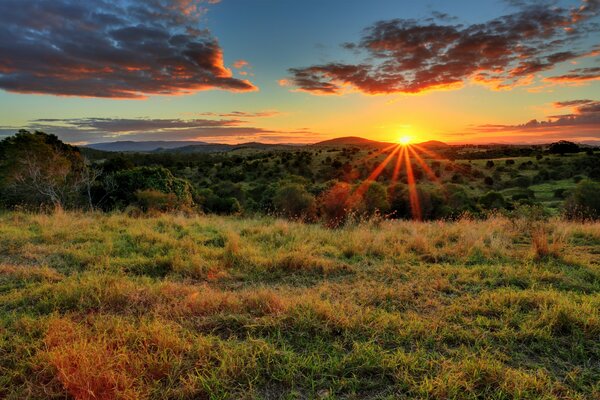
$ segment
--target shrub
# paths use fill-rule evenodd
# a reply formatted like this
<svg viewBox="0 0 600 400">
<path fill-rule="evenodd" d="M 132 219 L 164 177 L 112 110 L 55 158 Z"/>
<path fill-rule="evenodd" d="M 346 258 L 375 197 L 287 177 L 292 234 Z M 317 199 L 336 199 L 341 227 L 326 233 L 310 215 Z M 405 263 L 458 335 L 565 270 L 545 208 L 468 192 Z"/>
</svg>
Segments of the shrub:
<svg viewBox="0 0 600 400">
<path fill-rule="evenodd" d="M 273 198 L 273 203 L 277 212 L 288 218 L 304 220 L 313 220 L 316 215 L 316 201 L 314 196 L 306 190 L 305 186 L 297 183 L 289 183 L 277 189 Z"/>
<path fill-rule="evenodd" d="M 488 210 L 501 209 L 506 207 L 506 202 L 502 194 L 494 191 L 490 191 L 483 196 L 479 199 L 479 203 L 483 208 Z"/>
<path fill-rule="evenodd" d="M 163 167 L 137 167 L 130 170 L 120 171 L 114 175 L 114 182 L 116 187 L 111 196 L 116 206 L 125 206 L 137 202 L 137 192 L 152 191 L 175 195 L 177 207 L 189 207 L 193 205 L 192 191 L 192 187 L 186 180 L 174 177 L 170 171 Z"/>
<path fill-rule="evenodd" d="M 600 219 L 600 183 L 586 180 L 580 182 L 574 190 L 571 196 L 567 200 L 565 206 L 565 216 L 570 219 Z"/>
<path fill-rule="evenodd" d="M 363 212 L 367 215 L 373 215 L 378 212 L 383 213 L 387 213 L 390 209 L 390 204 L 388 200 L 386 190 L 384 186 L 376 182 L 372 182 L 369 186 L 363 195 L 361 201 L 360 207 L 362 212 Z"/>
<path fill-rule="evenodd" d="M 142 210 L 146 212 L 153 211 L 157 211 L 161 212 L 170 211 L 177 209 L 179 204 L 177 197 L 172 193 L 164 193 L 156 190 L 149 189 L 145 190 L 139 190 L 135 192 L 137 203 Z"/>
<path fill-rule="evenodd" d="M 327 191 L 320 196 L 319 203 L 321 212 L 327 226 L 332 227 L 337 227 L 343 224 L 351 213 L 356 211 L 356 200 L 352 194 L 352 189 L 350 185 L 346 183 L 341 182 L 337 183 Z"/>
</svg>

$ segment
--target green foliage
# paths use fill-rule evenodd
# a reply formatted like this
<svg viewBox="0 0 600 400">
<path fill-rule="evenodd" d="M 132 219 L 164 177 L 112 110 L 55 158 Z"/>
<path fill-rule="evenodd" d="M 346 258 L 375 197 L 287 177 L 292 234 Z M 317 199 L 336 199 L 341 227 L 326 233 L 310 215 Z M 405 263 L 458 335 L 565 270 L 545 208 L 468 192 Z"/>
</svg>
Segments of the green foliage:
<svg viewBox="0 0 600 400">
<path fill-rule="evenodd" d="M 117 172 L 114 176 L 115 189 L 111 192 L 111 196 L 115 204 L 122 206 L 133 203 L 138 200 L 136 193 L 145 191 L 158 192 L 166 194 L 171 194 L 175 197 L 178 206 L 185 207 L 193 206 L 192 189 L 189 183 L 182 179 L 174 177 L 172 173 L 167 169 L 163 167 L 137 167 Z"/>
<path fill-rule="evenodd" d="M 385 187 L 381 184 L 377 182 L 371 182 L 362 196 L 360 207 L 360 210 L 368 216 L 374 215 L 375 213 L 386 214 L 390 209 L 390 205 Z"/>
<path fill-rule="evenodd" d="M 297 219 L 305 221 L 311 221 L 315 219 L 317 210 L 316 201 L 315 197 L 306 190 L 305 186 L 298 183 L 288 183 L 277 189 L 273 197 L 273 202 L 276 212 L 290 219 Z"/>
<path fill-rule="evenodd" d="M 491 191 L 479 198 L 479 203 L 484 209 L 489 210 L 495 210 L 502 209 L 506 207 L 506 202 L 502 194 L 494 191 Z"/>
<path fill-rule="evenodd" d="M 580 147 L 575 143 L 563 140 L 556 142 L 551 144 L 548 151 L 552 154 L 578 153 L 580 151 Z"/>
<path fill-rule="evenodd" d="M 571 219 L 600 219 L 600 183 L 587 180 L 579 182 L 579 183 L 568 199 L 565 206 L 565 215 Z"/>
<path fill-rule="evenodd" d="M 86 169 L 82 157 L 76 148 L 63 143 L 54 135 L 50 135 L 40 132 L 31 133 L 22 129 L 16 134 L 0 141 L 0 202 L 6 207 L 22 206 L 29 207 L 49 206 L 60 207 L 74 207 L 81 204 L 81 191 L 85 183 Z"/>
</svg>

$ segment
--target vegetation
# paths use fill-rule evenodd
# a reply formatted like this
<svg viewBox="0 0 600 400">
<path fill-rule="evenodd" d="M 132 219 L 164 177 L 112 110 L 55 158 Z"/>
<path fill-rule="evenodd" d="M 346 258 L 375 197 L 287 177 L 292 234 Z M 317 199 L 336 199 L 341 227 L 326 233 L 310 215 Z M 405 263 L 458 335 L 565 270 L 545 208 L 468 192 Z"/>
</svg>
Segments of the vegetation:
<svg viewBox="0 0 600 400">
<path fill-rule="evenodd" d="M 380 221 L 346 225 L 333 231 L 320 226 L 267 218 L 167 215 L 137 218 L 117 213 L 70 213 L 36 214 L 12 212 L 0 214 L 0 398 L 150 399 L 155 398 L 298 398 L 591 399 L 600 397 L 600 253 L 600 223 L 494 217 L 484 221 L 463 218 L 454 222 Z M 300 191 L 294 185 L 285 190 Z"/>
<path fill-rule="evenodd" d="M 438 143 L 435 152 L 415 145 L 406 151 L 410 158 L 389 162 L 397 150 L 385 144 L 363 140 L 354 145 L 338 143 L 334 146 L 277 147 L 273 149 L 240 149 L 222 153 L 191 153 L 175 150 L 150 153 L 111 153 L 65 145 L 52 135 L 23 131 L 0 142 L 0 208 L 38 210 L 42 208 L 85 209 L 136 213 L 177 210 L 220 214 L 273 215 L 304 221 L 321 221 L 332 228 L 348 220 L 377 217 L 427 220 L 457 218 L 464 214 L 481 217 L 494 210 L 519 214 L 521 209 L 537 207 L 548 216 L 564 215 L 569 218 L 598 218 L 598 208 L 589 189 L 584 196 L 577 184 L 593 185 L 600 181 L 600 153 L 589 148 L 583 153 L 577 144 L 562 141 L 546 146 L 442 146 Z"/>
</svg>

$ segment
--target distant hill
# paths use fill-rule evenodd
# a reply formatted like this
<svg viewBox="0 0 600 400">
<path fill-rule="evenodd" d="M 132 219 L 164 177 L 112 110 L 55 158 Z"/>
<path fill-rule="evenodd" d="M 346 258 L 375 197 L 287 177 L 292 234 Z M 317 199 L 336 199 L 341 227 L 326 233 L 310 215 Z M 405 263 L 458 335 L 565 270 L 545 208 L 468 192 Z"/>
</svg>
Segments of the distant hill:
<svg viewBox="0 0 600 400">
<path fill-rule="evenodd" d="M 445 149 L 450 147 L 451 146 L 443 142 L 434 140 L 429 140 L 431 141 L 421 142 L 423 143 L 418 143 L 418 147 L 419 146 L 431 149 Z"/>
<path fill-rule="evenodd" d="M 290 150 L 304 147 L 304 145 L 292 144 L 269 144 L 257 142 L 252 142 L 237 144 L 209 143 L 198 141 L 116 141 L 112 142 L 90 144 L 82 147 L 89 149 L 113 152 L 167 152 L 190 153 L 207 153 L 224 152 L 247 149 L 254 150 Z M 348 136 L 323 141 L 310 145 L 306 145 L 309 147 L 328 147 L 355 146 L 377 148 L 384 148 L 395 144 L 393 143 L 376 141 L 354 136 Z M 420 146 L 431 149 L 447 149 L 449 145 L 439 141 L 428 141 L 419 144 Z"/>
<path fill-rule="evenodd" d="M 372 140 L 354 136 L 344 137 L 336 138 L 319 142 L 312 145 L 313 146 L 345 146 L 349 145 L 362 146 L 366 146 L 379 147 L 392 145 L 393 143 L 374 141 Z"/>
<path fill-rule="evenodd" d="M 97 150 L 119 152 L 147 152 L 159 149 L 174 149 L 192 145 L 199 145 L 206 144 L 206 142 L 196 141 L 113 141 L 115 142 L 95 143 L 84 146 L 90 148 Z"/>
<path fill-rule="evenodd" d="M 211 143 L 192 145 L 171 149 L 165 149 L 155 150 L 159 152 L 195 153 L 206 153 L 225 152 L 248 149 L 251 150 L 289 150 L 300 147 L 299 145 L 281 144 L 269 144 L 257 142 L 247 142 L 249 143 L 233 144 L 227 144 Z"/>
</svg>

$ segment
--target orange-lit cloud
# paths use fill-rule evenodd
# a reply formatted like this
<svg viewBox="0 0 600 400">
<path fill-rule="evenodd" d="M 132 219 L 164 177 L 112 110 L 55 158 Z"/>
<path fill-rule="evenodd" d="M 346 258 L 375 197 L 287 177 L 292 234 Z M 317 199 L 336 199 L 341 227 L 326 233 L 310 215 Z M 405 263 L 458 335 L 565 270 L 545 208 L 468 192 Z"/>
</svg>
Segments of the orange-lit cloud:
<svg viewBox="0 0 600 400">
<path fill-rule="evenodd" d="M 472 127 L 469 133 L 477 134 L 479 141 L 483 139 L 490 140 L 501 138 L 505 140 L 513 140 L 537 142 L 545 142 L 560 139 L 569 139 L 583 141 L 596 141 L 600 139 L 600 101 L 583 99 L 552 103 L 558 109 L 570 108 L 570 113 L 547 116 L 546 120 L 539 120 L 535 119 L 525 123 L 516 125 L 486 124 Z"/>
<path fill-rule="evenodd" d="M 212 89 L 222 89 L 237 92 L 258 90 L 249 80 L 233 78 L 231 71 L 224 66 L 222 49 L 217 41 L 208 31 L 193 28 L 204 9 L 199 0 L 138 0 L 86 3 L 63 0 L 0 1 L 0 46 L 2 53 L 0 60 L 0 88 L 13 92 L 71 96 L 142 99 L 150 95 L 177 95 Z"/>
<path fill-rule="evenodd" d="M 558 64 L 590 53 L 568 49 L 594 29 L 593 21 L 598 15 L 598 1 L 589 1 L 574 9 L 568 9 L 537 4 L 525 6 L 518 12 L 483 23 L 470 25 L 445 25 L 429 20 L 421 21 L 398 19 L 378 22 L 366 29 L 359 43 L 348 43 L 343 46 L 360 54 L 366 54 L 364 61 L 357 63 L 330 63 L 290 69 L 291 77 L 283 81 L 290 82 L 300 90 L 316 94 L 343 94 L 349 87 L 365 94 L 418 93 L 429 90 L 456 88 L 470 79 L 497 89 L 507 89 L 519 85 L 530 84 L 534 75 L 539 72 L 549 70 Z"/>
</svg>

